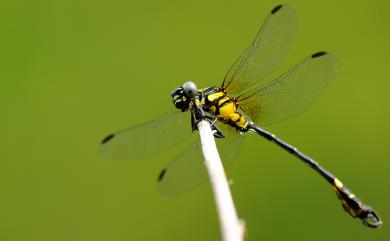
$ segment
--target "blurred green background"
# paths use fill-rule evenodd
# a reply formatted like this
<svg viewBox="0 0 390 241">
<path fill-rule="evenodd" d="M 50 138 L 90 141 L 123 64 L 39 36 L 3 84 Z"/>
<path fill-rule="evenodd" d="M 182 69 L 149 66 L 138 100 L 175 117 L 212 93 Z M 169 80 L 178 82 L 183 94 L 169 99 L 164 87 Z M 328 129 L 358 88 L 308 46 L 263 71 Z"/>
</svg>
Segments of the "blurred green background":
<svg viewBox="0 0 390 241">
<path fill-rule="evenodd" d="M 266 15 L 279 1 L 204 1 L 85 1 L 3 1 L 0 5 L 0 98 L 1 102 L 0 223 L 0 241 L 51 241 L 194 240 L 221 240 L 214 202 L 209 185 L 205 185 L 187 194 L 176 197 L 163 197 L 156 187 L 156 176 L 169 159 L 167 155 L 129 162 L 115 162 L 100 160 L 97 146 L 103 136 L 116 130 L 151 119 L 171 108 L 170 91 L 184 81 L 193 80 L 211 84 L 219 84 L 230 66 L 253 39 Z M 267 128 L 316 159 L 335 174 L 360 197 L 375 208 L 384 220 L 384 226 L 377 230 L 367 228 L 344 212 L 330 187 L 298 160 L 266 141 L 255 136 L 249 136 L 238 158 L 228 171 L 228 176 L 235 180 L 232 189 L 239 216 L 247 222 L 247 240 L 277 241 L 282 240 L 390 240 L 387 222 L 390 216 L 389 164 L 390 108 L 389 81 L 390 3 L 384 0 L 358 1 L 297 1 L 288 2 L 298 10 L 300 19 L 298 31 L 294 46 L 279 73 L 309 54 L 321 50 L 330 51 L 340 59 L 341 66 L 336 78 L 327 90 L 309 110 L 298 117 Z"/>
</svg>

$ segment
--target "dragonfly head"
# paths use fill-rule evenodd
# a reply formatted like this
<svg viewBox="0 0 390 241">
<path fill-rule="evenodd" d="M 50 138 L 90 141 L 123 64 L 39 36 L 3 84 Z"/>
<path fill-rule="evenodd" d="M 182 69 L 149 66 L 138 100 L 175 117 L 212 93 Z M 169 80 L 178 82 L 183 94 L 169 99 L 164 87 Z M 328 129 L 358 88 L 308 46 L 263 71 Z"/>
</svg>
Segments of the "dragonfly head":
<svg viewBox="0 0 390 241">
<path fill-rule="evenodd" d="M 184 111 L 188 110 L 191 99 L 196 96 L 198 92 L 197 90 L 197 86 L 192 82 L 186 82 L 181 86 L 174 90 L 171 94 L 172 99 L 173 103 L 177 109 L 179 109 L 184 112 Z"/>
</svg>

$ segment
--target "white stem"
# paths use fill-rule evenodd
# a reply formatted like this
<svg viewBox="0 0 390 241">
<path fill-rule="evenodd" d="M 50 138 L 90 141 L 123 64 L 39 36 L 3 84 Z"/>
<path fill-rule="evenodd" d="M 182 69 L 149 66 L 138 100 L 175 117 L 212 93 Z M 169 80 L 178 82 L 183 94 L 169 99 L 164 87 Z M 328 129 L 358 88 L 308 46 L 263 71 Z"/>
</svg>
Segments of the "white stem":
<svg viewBox="0 0 390 241">
<path fill-rule="evenodd" d="M 243 241 L 244 235 L 244 222 L 238 218 L 229 187 L 229 185 L 224 170 L 216 145 L 209 121 L 202 120 L 198 125 L 202 146 L 202 150 L 205 160 L 205 164 L 211 184 L 217 208 L 217 211 L 219 218 L 223 241 Z"/>
</svg>

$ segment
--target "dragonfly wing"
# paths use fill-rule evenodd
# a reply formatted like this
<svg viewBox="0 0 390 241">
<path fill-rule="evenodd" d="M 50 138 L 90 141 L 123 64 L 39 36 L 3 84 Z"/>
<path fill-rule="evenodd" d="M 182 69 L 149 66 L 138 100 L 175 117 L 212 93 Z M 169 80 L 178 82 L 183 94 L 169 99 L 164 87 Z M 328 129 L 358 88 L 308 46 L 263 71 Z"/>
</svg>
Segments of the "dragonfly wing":
<svg viewBox="0 0 390 241">
<path fill-rule="evenodd" d="M 292 43 L 297 23 L 297 15 L 295 9 L 288 5 L 284 4 L 277 6 L 271 11 L 258 32 L 254 41 L 233 65 L 225 76 L 222 86 L 223 90 L 230 94 L 236 94 L 241 92 L 253 84 L 262 80 L 279 66 L 286 55 Z"/>
<path fill-rule="evenodd" d="M 123 160 L 136 159 L 148 155 L 160 152 L 168 149 L 178 144 L 187 138 L 192 133 L 190 121 L 190 115 L 187 113 L 183 113 L 177 110 L 173 110 L 164 114 L 158 118 L 154 120 L 119 131 L 110 135 L 103 139 L 100 146 L 101 155 L 104 159 Z"/>
<path fill-rule="evenodd" d="M 255 123 L 264 126 L 283 120 L 296 115 L 302 112 L 310 106 L 314 101 L 324 90 L 333 78 L 337 70 L 338 62 L 334 56 L 325 52 L 318 52 L 306 58 L 292 68 L 284 74 L 272 81 L 257 88 L 250 90 L 238 97 L 238 103 L 241 109 L 250 116 Z"/>
<path fill-rule="evenodd" d="M 199 139 L 191 144 L 168 164 L 161 172 L 158 178 L 158 186 L 161 192 L 165 195 L 175 195 L 183 193 L 192 189 L 206 182 L 208 178 L 207 172 L 204 166 L 204 160 Z M 236 131 L 230 126 L 220 127 L 225 134 L 225 138 L 220 138 L 216 139 L 217 146 L 222 161 L 225 167 L 228 165 L 234 160 L 238 153 L 240 147 L 244 140 L 244 137 Z M 226 124 L 221 124 L 221 126 Z"/>
</svg>

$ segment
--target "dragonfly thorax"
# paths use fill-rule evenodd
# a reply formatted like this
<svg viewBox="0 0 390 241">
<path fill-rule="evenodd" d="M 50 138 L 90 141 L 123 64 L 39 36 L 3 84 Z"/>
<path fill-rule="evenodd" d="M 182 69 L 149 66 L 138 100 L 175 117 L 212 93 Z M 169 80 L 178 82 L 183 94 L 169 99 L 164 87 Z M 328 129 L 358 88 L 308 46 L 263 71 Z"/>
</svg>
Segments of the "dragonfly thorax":
<svg viewBox="0 0 390 241">
<path fill-rule="evenodd" d="M 248 122 L 244 116 L 237 110 L 238 106 L 235 99 L 228 96 L 220 87 L 214 86 L 199 90 L 196 90 L 196 85 L 191 82 L 186 82 L 186 83 L 174 90 L 171 95 L 172 96 L 172 100 L 176 108 L 184 112 L 189 110 L 193 112 L 193 108 L 198 108 L 202 109 L 202 112 L 208 114 L 209 118 L 211 117 L 215 119 L 223 122 L 235 128 L 240 131 L 247 131 Z M 198 110 L 193 113 L 198 113 Z"/>
</svg>

